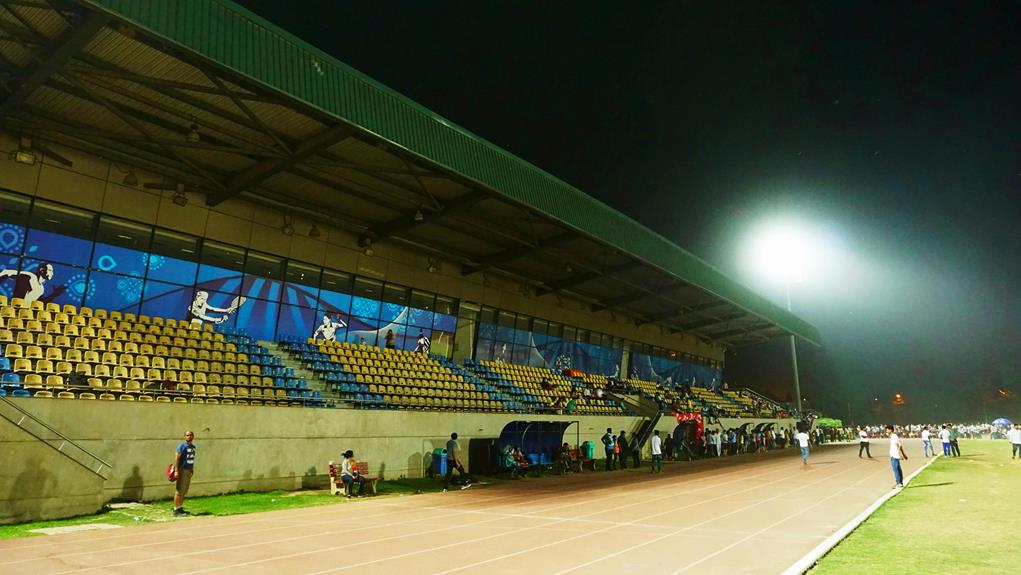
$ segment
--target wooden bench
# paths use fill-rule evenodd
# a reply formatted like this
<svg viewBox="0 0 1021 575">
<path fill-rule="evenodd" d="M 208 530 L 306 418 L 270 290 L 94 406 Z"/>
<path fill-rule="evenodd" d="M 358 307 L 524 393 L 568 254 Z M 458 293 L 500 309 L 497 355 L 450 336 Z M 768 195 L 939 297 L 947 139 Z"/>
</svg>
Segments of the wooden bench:
<svg viewBox="0 0 1021 575">
<path fill-rule="evenodd" d="M 329 478 L 331 495 L 346 494 L 346 485 L 341 478 L 341 466 L 330 460 L 329 465 Z M 357 461 L 356 466 L 358 474 L 364 478 L 367 493 L 373 495 L 377 494 L 376 483 L 380 478 L 376 476 L 370 476 L 367 474 L 368 468 L 367 462 L 361 461 Z"/>
</svg>

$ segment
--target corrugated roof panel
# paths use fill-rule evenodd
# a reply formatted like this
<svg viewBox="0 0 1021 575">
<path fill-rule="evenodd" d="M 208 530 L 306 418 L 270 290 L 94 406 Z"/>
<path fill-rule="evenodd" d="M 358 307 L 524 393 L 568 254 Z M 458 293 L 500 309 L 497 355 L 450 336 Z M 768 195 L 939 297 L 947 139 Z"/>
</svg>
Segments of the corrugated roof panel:
<svg viewBox="0 0 1021 575">
<path fill-rule="evenodd" d="M 812 341 L 819 341 L 817 329 L 740 285 L 700 259 L 643 226 L 536 167 L 504 151 L 348 67 L 319 50 L 236 5 L 224 0 L 87 0 L 94 6 L 105 8 L 149 30 L 300 101 L 342 118 L 476 181 L 507 198 L 534 207 L 567 226 L 615 245 L 644 261 L 680 277 Z M 305 77 L 314 60 L 331 63 L 329 74 L 318 77 L 327 92 L 345 91 L 350 83 L 358 83 L 355 97 L 334 103 L 330 98 L 315 97 L 323 92 L 311 89 Z M 259 52 L 266 35 L 275 39 L 276 58 L 256 61 L 249 57 Z M 448 146 L 436 146 L 438 140 L 445 140 Z"/>
</svg>

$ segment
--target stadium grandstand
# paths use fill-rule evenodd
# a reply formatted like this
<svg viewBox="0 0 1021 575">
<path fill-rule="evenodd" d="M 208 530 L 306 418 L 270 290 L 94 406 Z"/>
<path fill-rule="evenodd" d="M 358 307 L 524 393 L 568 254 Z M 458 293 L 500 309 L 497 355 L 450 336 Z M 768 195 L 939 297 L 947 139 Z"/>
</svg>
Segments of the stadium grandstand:
<svg viewBox="0 0 1021 575">
<path fill-rule="evenodd" d="M 173 490 L 161 473 L 183 429 L 196 428 L 204 452 L 193 495 L 327 485 L 327 463 L 351 446 L 370 461 L 369 472 L 385 478 L 423 477 L 451 432 L 459 432 L 473 474 L 493 469 L 492 446 L 514 443 L 541 464 L 561 442 L 596 444 L 604 428 L 625 429 L 641 445 L 654 432 L 679 433 L 675 413 L 707 413 L 721 426 L 791 424 L 782 406 L 749 390 L 722 390 L 725 350 L 790 335 L 818 345 L 817 330 L 656 233 L 536 167 L 457 126 L 237 5 L 221 0 L 0 0 L 0 346 L 0 438 L 7 460 L 0 473 L 0 523 L 88 514 L 142 484 L 146 500 L 168 498 Z"/>
</svg>

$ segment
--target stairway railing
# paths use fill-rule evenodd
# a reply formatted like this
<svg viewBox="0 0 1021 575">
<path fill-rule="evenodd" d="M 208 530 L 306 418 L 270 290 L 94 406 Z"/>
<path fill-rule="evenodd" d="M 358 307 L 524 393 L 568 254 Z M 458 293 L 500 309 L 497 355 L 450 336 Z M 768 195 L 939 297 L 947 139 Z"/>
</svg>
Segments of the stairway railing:
<svg viewBox="0 0 1021 575">
<path fill-rule="evenodd" d="M 31 413 L 23 409 L 9 398 L 0 396 L 0 415 L 24 431 L 87 470 L 105 480 L 109 478 L 113 466 L 109 463 L 58 431 Z"/>
</svg>

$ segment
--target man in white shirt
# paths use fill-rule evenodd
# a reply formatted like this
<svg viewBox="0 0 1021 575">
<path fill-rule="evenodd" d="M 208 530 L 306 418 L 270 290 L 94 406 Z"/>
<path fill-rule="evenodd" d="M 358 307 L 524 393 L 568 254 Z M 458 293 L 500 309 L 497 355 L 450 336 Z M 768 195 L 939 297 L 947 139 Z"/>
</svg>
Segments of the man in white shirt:
<svg viewBox="0 0 1021 575">
<path fill-rule="evenodd" d="M 908 458 L 904 452 L 902 444 L 892 425 L 887 425 L 885 428 L 890 438 L 890 461 L 895 480 L 894 488 L 903 488 L 903 474 L 901 466 L 901 460 L 907 460 Z"/>
<path fill-rule="evenodd" d="M 925 456 L 929 457 L 930 449 L 932 453 L 932 456 L 936 456 L 937 454 L 932 444 L 930 431 L 929 426 L 925 426 L 921 433 L 921 438 L 923 442 L 923 447 Z"/>
<path fill-rule="evenodd" d="M 1012 460 L 1015 456 L 1021 457 L 1021 428 L 1018 423 L 1014 423 L 1011 429 L 1008 431 L 1007 436 L 1012 446 Z"/>
<path fill-rule="evenodd" d="M 859 437 L 860 441 L 859 446 L 859 452 L 858 457 L 862 459 L 862 452 L 864 451 L 868 458 L 872 458 L 870 451 L 870 442 L 868 434 L 865 430 L 864 426 L 859 426 Z"/>
<path fill-rule="evenodd" d="M 809 435 L 804 431 L 799 431 L 796 436 L 798 442 L 801 450 L 801 456 L 803 461 L 803 465 L 807 465 L 808 458 L 809 454 Z"/>
<path fill-rule="evenodd" d="M 653 473 L 661 472 L 662 445 L 659 430 L 655 430 L 650 442 L 652 458 L 651 468 Z"/>
<path fill-rule="evenodd" d="M 943 455 L 949 457 L 951 453 L 950 433 L 947 425 L 945 423 L 939 432 L 939 437 L 941 441 L 943 450 Z"/>
</svg>

